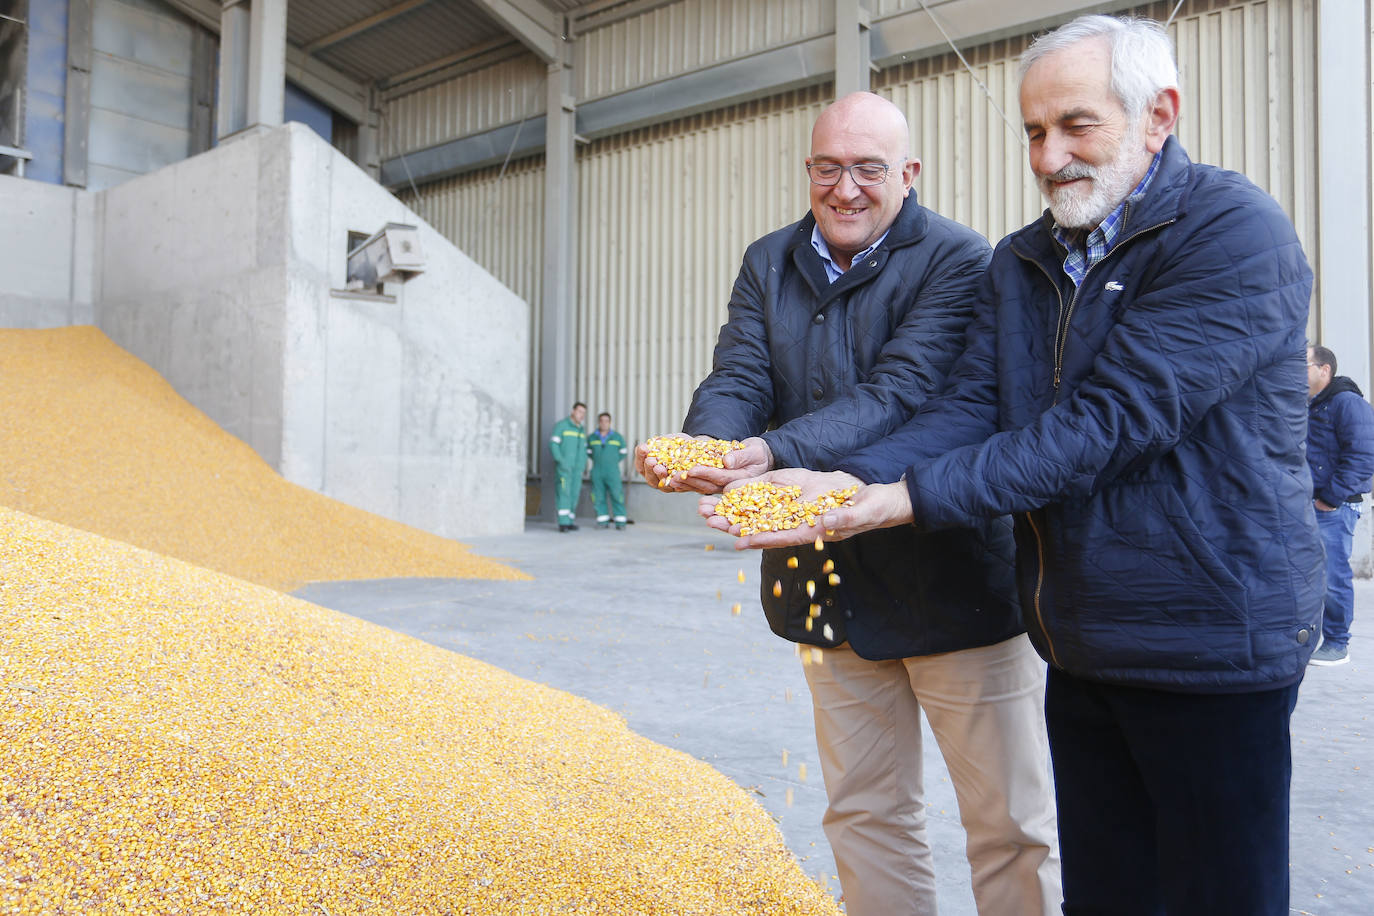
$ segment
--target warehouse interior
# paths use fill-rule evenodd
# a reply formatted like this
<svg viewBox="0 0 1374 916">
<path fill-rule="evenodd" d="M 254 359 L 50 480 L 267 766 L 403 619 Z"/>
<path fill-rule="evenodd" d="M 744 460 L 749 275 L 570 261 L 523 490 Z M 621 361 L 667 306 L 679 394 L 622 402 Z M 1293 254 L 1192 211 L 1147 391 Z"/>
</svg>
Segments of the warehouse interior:
<svg viewBox="0 0 1374 916">
<path fill-rule="evenodd" d="M 923 174 L 916 187 L 924 203 L 996 239 L 1042 209 L 1024 164 L 1014 98 L 1014 60 L 1028 38 L 1087 9 L 1132 12 L 1171 22 L 1185 87 L 1179 138 L 1194 158 L 1241 170 L 1276 197 L 1293 219 L 1318 276 L 1310 335 L 1337 348 L 1343 370 L 1368 390 L 1370 375 L 1371 24 L 1362 0 L 1178 0 L 1142 5 L 1000 0 L 582 0 L 5 0 L 0 21 L 0 141 L 0 196 L 17 216 L 2 230 L 20 268 L 0 278 L 0 321 L 17 328 L 92 322 L 164 374 L 187 396 L 291 479 L 351 500 L 380 486 L 389 494 L 367 507 L 451 535 L 421 507 L 476 497 L 442 472 L 476 444 L 476 473 L 495 478 L 497 510 L 481 513 L 506 530 L 551 508 L 544 436 L 575 399 L 611 413 L 633 441 L 676 429 L 696 381 L 705 373 L 739 256 L 749 240 L 804 213 L 803 159 L 810 121 L 826 100 L 861 87 L 883 93 L 907 109 Z M 178 310 L 165 267 L 206 250 L 187 246 L 133 261 L 106 242 L 178 237 L 167 196 L 197 213 L 203 202 L 173 190 L 193 180 L 227 202 L 252 196 L 238 167 L 187 172 L 158 191 L 156 175 L 243 140 L 304 157 L 295 168 L 263 161 L 254 182 L 284 173 L 277 204 L 255 196 L 265 226 L 275 205 L 294 213 L 276 306 L 247 307 L 246 263 L 220 272 L 216 307 Z M 427 249 L 492 277 L 466 315 L 419 301 L 451 295 L 425 271 L 368 292 L 349 291 L 344 254 L 388 223 L 422 226 Z M 329 171 L 335 218 L 313 228 L 301 215 L 324 205 L 290 197 L 312 172 Z M 439 356 L 426 308 L 447 336 L 477 330 L 483 349 Z M 427 407 L 448 422 L 495 427 L 489 435 L 454 436 L 414 427 Z M 682 502 L 649 498 L 631 486 L 632 516 L 684 517 Z M 329 389 L 295 383 L 323 366 L 331 329 L 339 336 Z M 388 333 L 392 367 L 344 368 Z M 297 270 L 293 261 L 311 232 L 327 233 L 315 263 Z M 297 275 L 313 274 L 317 291 L 304 307 L 288 306 Z M 402 303 L 401 331 L 380 332 L 395 317 L 376 305 Z M 308 127 L 286 141 L 267 138 L 289 121 Z M 388 415 L 371 442 L 365 413 Z M 146 197 L 148 221 L 127 222 Z M 370 179 L 393 201 L 362 190 Z"/>
</svg>

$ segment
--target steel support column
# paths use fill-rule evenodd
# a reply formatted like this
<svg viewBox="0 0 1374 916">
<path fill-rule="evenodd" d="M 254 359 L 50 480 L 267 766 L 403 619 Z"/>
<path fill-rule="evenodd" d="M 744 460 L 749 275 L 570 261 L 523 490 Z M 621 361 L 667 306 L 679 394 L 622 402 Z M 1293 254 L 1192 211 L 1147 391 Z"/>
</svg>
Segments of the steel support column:
<svg viewBox="0 0 1374 916">
<path fill-rule="evenodd" d="M 219 104 L 217 122 L 217 136 L 222 139 L 243 130 L 280 126 L 284 119 L 285 61 L 286 53 L 286 0 L 224 0 L 221 16 L 221 58 L 219 72 Z"/>
<path fill-rule="evenodd" d="M 837 0 L 835 7 L 835 98 L 839 98 L 856 91 L 866 91 L 870 88 L 871 60 L 871 17 L 860 0 Z"/>
<path fill-rule="evenodd" d="M 574 271 L 576 190 L 575 181 L 575 108 L 572 92 L 572 69 L 563 62 L 548 64 L 544 206 L 544 261 L 539 348 L 539 423 L 541 499 L 540 516 L 552 520 L 556 514 L 555 494 L 556 472 L 545 440 L 552 425 L 565 415 L 579 395 L 574 389 L 577 347 L 575 280 Z"/>
<path fill-rule="evenodd" d="M 1318 159 L 1318 226 L 1321 305 L 1318 327 L 1320 342 L 1336 351 L 1341 374 L 1354 378 L 1366 393 L 1374 382 L 1371 376 L 1371 285 L 1370 140 L 1371 134 L 1369 62 L 1370 14 L 1367 0 L 1318 0 L 1318 110 L 1324 115 L 1316 119 Z"/>
</svg>

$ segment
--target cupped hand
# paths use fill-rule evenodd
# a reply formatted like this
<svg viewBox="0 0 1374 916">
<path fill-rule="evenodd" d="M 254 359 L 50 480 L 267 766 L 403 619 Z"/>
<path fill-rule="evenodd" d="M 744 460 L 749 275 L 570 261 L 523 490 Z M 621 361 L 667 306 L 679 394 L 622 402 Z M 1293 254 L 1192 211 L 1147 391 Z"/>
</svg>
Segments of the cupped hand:
<svg viewBox="0 0 1374 916">
<path fill-rule="evenodd" d="M 754 481 L 766 481 L 782 486 L 799 486 L 803 500 L 814 501 L 827 493 L 857 485 L 858 489 L 849 500 L 851 505 L 828 509 L 816 524 L 784 530 L 740 535 L 740 528 L 715 512 L 719 497 L 705 497 L 700 501 L 698 510 L 709 526 L 737 535 L 736 549 L 760 549 L 802 545 L 815 542 L 819 538 L 824 541 L 842 540 L 867 531 L 912 522 L 910 500 L 904 483 L 865 485 L 857 478 L 842 472 L 820 472 L 792 468 L 774 471 L 732 485 L 729 489 Z"/>
</svg>

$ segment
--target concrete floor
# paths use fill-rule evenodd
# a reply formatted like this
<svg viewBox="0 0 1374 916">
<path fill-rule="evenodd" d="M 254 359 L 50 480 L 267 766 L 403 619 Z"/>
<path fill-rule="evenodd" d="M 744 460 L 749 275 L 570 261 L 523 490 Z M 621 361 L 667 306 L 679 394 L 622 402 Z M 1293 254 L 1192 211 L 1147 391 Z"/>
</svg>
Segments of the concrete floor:
<svg viewBox="0 0 1374 916">
<path fill-rule="evenodd" d="M 758 603 L 758 556 L 733 551 L 730 538 L 703 526 L 636 524 L 619 533 L 580 522 L 580 531 L 560 535 L 550 524 L 531 521 L 523 534 L 467 540 L 478 553 L 508 562 L 535 577 L 534 581 L 408 580 L 315 584 L 295 593 L 302 598 L 360 617 L 592 700 L 623 715 L 637 733 L 705 760 L 746 789 L 774 817 L 804 871 L 839 895 L 833 860 L 820 825 L 824 800 L 812 729 L 809 693 L 792 646 L 770 634 Z M 1357 613 L 1349 665 L 1309 669 L 1293 720 L 1292 913 L 1322 916 L 1374 914 L 1374 753 L 1368 735 L 1374 670 L 1374 582 L 1356 581 Z M 927 730 L 926 792 L 942 909 L 944 916 L 975 916 L 957 808 L 946 770 Z"/>
</svg>

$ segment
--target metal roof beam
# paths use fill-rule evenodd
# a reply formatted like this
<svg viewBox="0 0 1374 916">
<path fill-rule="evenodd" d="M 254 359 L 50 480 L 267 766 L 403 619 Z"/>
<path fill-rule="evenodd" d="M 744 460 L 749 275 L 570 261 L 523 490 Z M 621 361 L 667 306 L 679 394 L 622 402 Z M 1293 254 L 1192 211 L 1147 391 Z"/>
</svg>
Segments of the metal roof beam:
<svg viewBox="0 0 1374 916">
<path fill-rule="evenodd" d="M 577 136 L 593 139 L 815 84 L 834 77 L 837 44 L 833 35 L 822 35 L 603 97 L 577 102 Z M 546 127 L 541 116 L 454 140 L 383 162 L 380 181 L 388 186 L 429 181 L 541 151 Z M 963 46 L 980 44 L 1065 21 L 1081 9 L 1081 0 L 1019 0 L 1014 15 L 1008 15 L 1003 0 L 946 0 L 930 4 L 951 36 Z M 927 12 L 917 9 L 870 23 L 871 59 L 885 65 L 941 54 L 950 48 Z M 997 30 L 987 30 L 988 21 L 998 21 Z M 1000 8 L 1000 17 L 989 17 Z"/>
<path fill-rule="evenodd" d="M 563 62 L 564 54 L 564 38 L 562 20 L 546 7 L 534 0 L 472 0 L 473 4 L 484 11 L 514 35 L 546 64 Z"/>
<path fill-rule="evenodd" d="M 404 1 L 364 18 L 304 45 L 303 50 L 306 54 L 311 54 L 374 28 L 429 2 L 431 0 L 402 0 Z"/>
<path fill-rule="evenodd" d="M 364 124 L 367 120 L 368 87 L 289 43 L 286 52 L 286 76 L 307 92 L 353 123 Z M 216 35 L 220 35 L 222 3 L 215 0 L 164 0 L 171 6 Z"/>
</svg>

